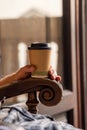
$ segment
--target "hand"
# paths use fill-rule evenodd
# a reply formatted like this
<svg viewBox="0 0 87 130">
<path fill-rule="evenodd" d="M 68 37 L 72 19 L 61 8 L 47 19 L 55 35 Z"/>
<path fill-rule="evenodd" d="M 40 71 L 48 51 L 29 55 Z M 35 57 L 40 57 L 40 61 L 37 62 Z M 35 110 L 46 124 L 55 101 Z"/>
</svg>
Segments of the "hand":
<svg viewBox="0 0 87 130">
<path fill-rule="evenodd" d="M 15 72 L 15 76 L 16 80 L 20 80 L 25 79 L 31 77 L 31 73 L 35 71 L 36 69 L 37 68 L 33 65 L 27 65 L 21 68 Z"/>
<path fill-rule="evenodd" d="M 5 78 L 0 79 L 0 86 L 5 85 L 14 81 L 22 80 L 27 78 L 31 77 L 31 73 L 35 71 L 36 69 L 37 68 L 33 65 L 27 65 L 21 68 L 15 72 L 11 74 L 4 77 Z M 57 75 L 57 74 L 53 69 L 51 66 L 48 72 L 48 75 L 50 79 L 58 81 L 62 80 L 61 79 L 61 77 Z"/>
<path fill-rule="evenodd" d="M 53 66 L 51 66 L 48 72 L 48 77 L 53 80 L 60 81 L 61 80 L 61 76 L 57 75 L 56 71 L 51 67 Z"/>
<path fill-rule="evenodd" d="M 25 79 L 31 77 L 31 73 L 35 71 L 36 69 L 37 68 L 33 65 L 27 65 L 21 68 L 15 72 L 15 80 L 20 80 Z M 48 72 L 48 77 L 53 80 L 60 81 L 61 79 L 62 78 L 58 75 L 57 74 L 55 70 L 51 67 L 50 68 Z"/>
</svg>

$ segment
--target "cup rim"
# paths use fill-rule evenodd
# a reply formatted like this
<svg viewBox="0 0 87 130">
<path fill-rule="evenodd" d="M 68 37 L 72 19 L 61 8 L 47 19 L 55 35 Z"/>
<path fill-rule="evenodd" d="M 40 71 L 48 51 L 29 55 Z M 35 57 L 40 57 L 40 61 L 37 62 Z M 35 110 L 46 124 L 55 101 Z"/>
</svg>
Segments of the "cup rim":
<svg viewBox="0 0 87 130">
<path fill-rule="evenodd" d="M 48 43 L 42 42 L 44 43 L 40 42 L 33 42 L 35 43 L 31 43 L 28 47 L 28 49 L 32 50 L 32 49 L 36 50 L 34 49 L 51 49 L 51 45 Z"/>
</svg>

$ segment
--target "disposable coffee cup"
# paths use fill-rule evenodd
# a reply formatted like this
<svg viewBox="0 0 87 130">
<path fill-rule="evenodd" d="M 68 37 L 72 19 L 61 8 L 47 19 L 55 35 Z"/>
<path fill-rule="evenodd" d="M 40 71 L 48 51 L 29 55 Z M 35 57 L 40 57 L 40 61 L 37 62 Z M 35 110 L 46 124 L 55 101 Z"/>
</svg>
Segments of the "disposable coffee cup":
<svg viewBox="0 0 87 130">
<path fill-rule="evenodd" d="M 50 43 L 40 43 L 36 42 L 38 43 L 31 43 L 29 47 L 28 45 L 29 59 L 31 65 L 35 65 L 37 69 L 36 70 L 36 71 L 32 73 L 32 77 L 39 77 L 43 78 L 48 76 L 48 71 L 51 64 L 51 53 L 52 51 Z"/>
</svg>

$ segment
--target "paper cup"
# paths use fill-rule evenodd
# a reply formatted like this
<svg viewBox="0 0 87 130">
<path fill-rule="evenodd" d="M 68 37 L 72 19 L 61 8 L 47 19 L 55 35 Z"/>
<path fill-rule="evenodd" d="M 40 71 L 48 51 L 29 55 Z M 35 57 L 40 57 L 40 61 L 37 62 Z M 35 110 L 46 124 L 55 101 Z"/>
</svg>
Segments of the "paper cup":
<svg viewBox="0 0 87 130">
<path fill-rule="evenodd" d="M 37 69 L 36 70 L 36 71 L 32 73 L 32 77 L 47 77 L 48 76 L 48 72 L 51 62 L 51 51 L 52 51 L 51 47 L 49 43 L 31 43 L 31 44 L 28 48 L 29 56 L 29 60 L 31 65 L 35 65 Z"/>
</svg>

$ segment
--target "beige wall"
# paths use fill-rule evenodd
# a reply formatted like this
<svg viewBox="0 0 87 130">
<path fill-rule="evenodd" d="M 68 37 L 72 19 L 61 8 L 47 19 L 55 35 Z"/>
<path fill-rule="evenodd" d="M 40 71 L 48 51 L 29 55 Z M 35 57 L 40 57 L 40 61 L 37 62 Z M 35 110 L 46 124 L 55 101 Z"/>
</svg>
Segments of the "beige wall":
<svg viewBox="0 0 87 130">
<path fill-rule="evenodd" d="M 26 16 L 27 13 L 28 15 L 28 16 L 32 14 L 30 14 L 32 10 L 33 11 L 34 11 L 33 15 L 37 13 L 38 11 L 40 15 L 41 14 L 40 16 L 42 17 L 44 14 L 44 16 L 57 17 L 62 16 L 62 0 L 0 0 L 0 19 L 13 19 L 23 17 L 21 16 Z"/>
</svg>

